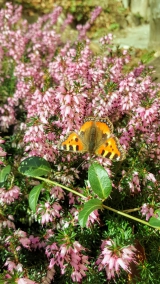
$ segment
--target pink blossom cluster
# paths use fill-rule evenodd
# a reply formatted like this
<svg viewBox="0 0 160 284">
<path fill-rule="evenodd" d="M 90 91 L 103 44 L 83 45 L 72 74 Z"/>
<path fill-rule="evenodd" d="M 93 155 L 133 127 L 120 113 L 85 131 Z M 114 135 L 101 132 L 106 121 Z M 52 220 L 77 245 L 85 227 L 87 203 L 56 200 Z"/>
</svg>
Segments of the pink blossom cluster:
<svg viewBox="0 0 160 284">
<path fill-rule="evenodd" d="M 4 265 L 8 267 L 8 271 L 10 272 L 14 272 L 12 271 L 15 270 L 22 272 L 22 264 L 18 263 L 17 265 L 12 261 L 8 258 L 5 263 Z"/>
<path fill-rule="evenodd" d="M 103 45 L 105 45 L 108 44 L 106 45 L 110 44 L 113 38 L 113 36 L 110 32 L 107 36 L 106 34 L 103 38 L 100 38 L 99 42 Z"/>
<path fill-rule="evenodd" d="M 62 190 L 63 189 L 58 186 L 54 186 L 51 190 L 50 193 L 52 198 L 53 197 L 58 199 L 56 200 L 64 200 L 65 192 Z"/>
<path fill-rule="evenodd" d="M 73 15 L 69 14 L 67 14 L 66 19 L 65 19 L 61 28 L 61 31 L 65 30 L 66 27 L 73 22 Z"/>
<path fill-rule="evenodd" d="M 138 177 L 138 172 L 134 171 L 136 172 L 133 172 L 132 177 L 132 181 L 130 181 L 128 182 L 131 193 L 136 193 L 141 191 L 140 184 L 139 175 Z"/>
<path fill-rule="evenodd" d="M 156 214 L 154 214 L 154 210 L 152 206 L 148 204 L 146 204 L 146 203 L 142 205 L 141 210 L 142 215 L 146 217 L 146 221 L 148 221 L 150 218 L 151 217 L 153 216 L 156 217 Z"/>
<path fill-rule="evenodd" d="M 0 204 L 10 204 L 19 198 L 20 192 L 20 188 L 17 186 L 15 185 L 13 186 L 9 189 L 8 190 L 4 188 L 0 188 Z"/>
<path fill-rule="evenodd" d="M 29 238 L 30 243 L 30 247 L 35 250 L 38 249 L 45 248 L 46 246 L 46 242 L 45 241 L 41 241 L 39 237 L 35 237 L 32 235 L 30 235 Z"/>
<path fill-rule="evenodd" d="M 47 202 L 43 205 L 39 205 L 39 206 L 37 210 L 37 214 L 40 214 L 41 219 L 41 223 L 44 224 L 49 222 L 53 222 L 57 217 L 60 218 L 60 213 L 62 209 L 62 208 L 58 202 L 54 202 L 52 205 Z"/>
<path fill-rule="evenodd" d="M 5 55 L 11 58 L 11 63 L 13 59 L 17 62 L 18 62 L 24 53 L 26 46 L 26 40 L 24 40 L 23 32 L 25 29 L 27 22 L 28 21 L 24 20 L 21 23 L 21 27 L 24 27 L 21 29 L 13 29 L 16 25 L 22 18 L 21 17 L 22 11 L 22 7 L 17 5 L 12 5 L 10 2 L 6 3 L 6 9 L 1 9 L 0 12 L 0 37 L 1 53 L 2 51 L 1 57 Z M 4 49 L 6 50 L 6 54 L 4 53 Z"/>
<path fill-rule="evenodd" d="M 16 280 L 18 284 L 38 284 L 38 283 L 29 279 L 25 277 L 21 278 L 19 278 Z"/>
<path fill-rule="evenodd" d="M 91 26 L 96 19 L 102 11 L 102 7 L 99 6 L 95 8 L 91 13 L 90 18 L 84 25 L 80 25 L 80 24 L 76 27 L 79 33 L 78 39 L 81 40 L 86 39 L 87 37 L 86 32 L 87 34 L 87 32 L 91 27 Z"/>
<path fill-rule="evenodd" d="M 32 249 L 43 249 L 47 246 L 45 242 L 40 240 L 41 239 L 32 235 L 28 237 L 26 232 L 21 230 L 14 230 L 13 237 L 12 235 L 8 236 L 5 240 L 5 245 L 6 249 L 11 254 L 13 251 L 15 256 L 16 254 L 18 258 L 18 254 L 21 251 L 22 247 L 30 251 Z M 18 284 L 40 284 L 34 281 L 33 281 L 26 277 L 22 277 L 23 273 L 24 275 L 26 274 L 26 270 L 22 263 L 18 262 L 17 264 L 17 259 L 13 260 L 15 259 L 12 257 L 13 261 L 9 258 L 5 261 L 4 267 L 7 268 L 8 273 L 5 276 L 6 279 L 11 279 L 16 273 L 16 276 L 19 275 L 19 278 L 16 278 Z M 46 277 L 43 278 L 44 282 L 45 283 L 51 283 L 49 282 L 45 282 L 46 281 L 51 277 L 51 272 L 48 271 Z M 10 218 L 12 217 L 13 220 L 13 218 L 11 215 Z M 16 228 L 14 227 L 15 228 L 11 227 L 14 229 Z"/>
<path fill-rule="evenodd" d="M 2 131 L 6 131 L 7 128 L 9 128 L 9 126 L 13 125 L 16 121 L 15 115 L 15 111 L 13 107 L 7 104 L 4 104 L 3 107 L 0 107 L 0 116 L 1 118 L 0 123 L 0 127 Z"/>
<path fill-rule="evenodd" d="M 129 272 L 130 270 L 129 265 L 130 267 L 131 262 L 135 262 L 135 256 L 136 248 L 132 245 L 126 247 L 120 248 L 116 247 L 116 244 L 111 240 L 105 240 L 102 242 L 101 249 L 102 251 L 96 263 L 100 272 L 103 269 L 105 269 L 108 281 L 109 280 L 115 277 L 115 273 L 119 275 L 121 269 L 125 270 L 125 271 Z"/>
<path fill-rule="evenodd" d="M 23 271 L 22 266 L 22 264 L 18 263 L 17 265 L 12 261 L 8 259 L 5 263 L 5 266 L 7 266 L 8 270 L 9 273 L 5 275 L 5 279 L 10 279 L 9 282 L 7 281 L 4 282 L 4 284 L 11 283 L 11 282 L 13 271 L 16 271 L 20 273 Z M 14 282 L 14 283 L 23 284 L 38 284 L 37 282 L 33 281 L 26 277 L 19 277 L 21 278 L 17 278 Z"/>
<path fill-rule="evenodd" d="M 72 267 L 71 279 L 72 277 L 73 282 L 81 282 L 82 280 L 86 275 L 85 271 L 87 271 L 88 270 L 87 265 L 89 264 L 88 257 L 81 252 L 86 250 L 85 249 L 79 242 L 75 241 L 72 245 L 67 243 L 62 245 L 58 248 L 57 244 L 55 243 L 46 247 L 46 254 L 49 259 L 50 257 L 50 261 L 49 268 L 51 269 L 56 265 L 60 267 L 62 275 L 63 274 L 64 274 L 68 266 Z"/>
<path fill-rule="evenodd" d="M 27 233 L 25 231 L 19 230 L 15 230 L 14 233 L 14 237 L 12 240 L 12 236 L 8 236 L 5 241 L 7 247 L 8 246 L 12 251 L 12 242 L 16 244 L 17 244 L 16 248 L 16 252 L 17 251 L 21 250 L 21 246 L 22 247 L 29 249 L 30 249 L 30 241 L 28 237 L 27 238 Z"/>
<path fill-rule="evenodd" d="M 12 215 L 8 215 L 8 218 L 5 220 L 1 220 L 0 223 L 0 228 L 11 228 L 15 230 L 16 229 L 15 226 L 14 222 L 12 221 L 14 221 L 14 217 Z"/>
</svg>

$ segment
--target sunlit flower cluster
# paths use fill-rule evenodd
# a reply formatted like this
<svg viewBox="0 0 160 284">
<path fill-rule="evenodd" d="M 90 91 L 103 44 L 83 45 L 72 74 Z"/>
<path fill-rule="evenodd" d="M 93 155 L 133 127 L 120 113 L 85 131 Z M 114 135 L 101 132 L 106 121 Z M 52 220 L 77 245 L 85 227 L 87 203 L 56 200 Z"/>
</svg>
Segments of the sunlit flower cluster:
<svg viewBox="0 0 160 284">
<path fill-rule="evenodd" d="M 4 188 L 0 188 L 0 203 L 3 204 L 10 204 L 15 201 L 15 200 L 19 198 L 20 193 L 20 189 L 19 187 L 15 185 L 15 187 L 14 185 L 11 189 L 7 190 Z"/>
<path fill-rule="evenodd" d="M 156 216 L 154 213 L 154 211 L 153 207 L 148 204 L 146 204 L 146 203 L 142 205 L 141 212 L 143 216 L 145 216 L 147 221 L 151 218 L 149 217 Z"/>
<path fill-rule="evenodd" d="M 61 245 L 59 249 L 55 243 L 46 247 L 46 256 L 50 258 L 50 262 L 49 266 L 50 270 L 55 264 L 59 266 L 61 270 L 61 273 L 64 274 L 67 267 L 69 265 L 72 267 L 73 271 L 71 275 L 72 280 L 75 282 L 75 281 L 80 282 L 85 275 L 87 274 L 84 272 L 88 270 L 87 265 L 89 264 L 88 257 L 81 252 L 86 250 L 85 249 L 79 242 L 75 241 L 72 245 Z"/>
<path fill-rule="evenodd" d="M 106 240 L 102 242 L 101 249 L 102 251 L 96 263 L 98 266 L 99 270 L 105 269 L 107 277 L 107 279 L 111 280 L 110 279 L 115 277 L 115 273 L 119 275 L 120 271 L 120 269 L 124 269 L 124 270 L 129 272 L 129 266 L 131 262 L 135 262 L 135 252 L 136 250 L 134 246 L 130 246 L 121 248 L 116 247 L 116 244 L 111 240 Z"/>
</svg>

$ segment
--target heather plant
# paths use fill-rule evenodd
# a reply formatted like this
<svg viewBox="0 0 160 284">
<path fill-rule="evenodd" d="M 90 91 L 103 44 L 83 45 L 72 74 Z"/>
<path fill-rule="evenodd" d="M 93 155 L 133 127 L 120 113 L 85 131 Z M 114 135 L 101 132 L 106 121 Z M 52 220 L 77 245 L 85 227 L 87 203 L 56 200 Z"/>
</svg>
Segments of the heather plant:
<svg viewBox="0 0 160 284">
<path fill-rule="evenodd" d="M 76 41 L 63 43 L 61 36 L 73 18 L 69 14 L 63 22 L 60 17 L 63 8 L 58 7 L 50 14 L 40 17 L 36 23 L 30 25 L 21 17 L 21 7 L 7 3 L 5 8 L 0 11 L 1 104 L 0 109 L 0 126 L 1 130 L 0 147 L 0 167 L 1 245 L 1 266 L 0 283 L 97 283 L 159 283 L 159 242 L 160 214 L 159 205 L 160 199 L 159 188 L 160 132 L 159 101 L 160 86 L 151 80 L 151 69 L 147 69 L 141 63 L 131 71 L 127 67 L 131 56 L 127 50 L 120 50 L 112 44 L 112 34 L 106 35 L 100 39 L 102 51 L 101 55 L 94 55 L 91 50 L 87 32 L 102 8 L 97 7 L 86 24 L 77 28 L 78 36 Z M 108 117 L 114 126 L 114 133 L 118 138 L 125 152 L 125 159 L 121 161 L 113 161 L 107 158 L 73 152 L 61 151 L 58 145 L 70 130 L 78 131 L 86 117 Z"/>
</svg>

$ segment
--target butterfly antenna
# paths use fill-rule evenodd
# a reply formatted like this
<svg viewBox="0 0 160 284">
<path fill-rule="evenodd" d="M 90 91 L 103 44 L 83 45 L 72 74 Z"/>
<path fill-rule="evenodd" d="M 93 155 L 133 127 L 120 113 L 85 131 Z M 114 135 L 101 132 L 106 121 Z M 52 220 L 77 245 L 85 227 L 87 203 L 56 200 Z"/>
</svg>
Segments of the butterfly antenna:
<svg viewBox="0 0 160 284">
<path fill-rule="evenodd" d="M 78 165 L 79 166 L 75 169 L 77 169 L 81 166 L 87 162 L 84 160 Z"/>
</svg>

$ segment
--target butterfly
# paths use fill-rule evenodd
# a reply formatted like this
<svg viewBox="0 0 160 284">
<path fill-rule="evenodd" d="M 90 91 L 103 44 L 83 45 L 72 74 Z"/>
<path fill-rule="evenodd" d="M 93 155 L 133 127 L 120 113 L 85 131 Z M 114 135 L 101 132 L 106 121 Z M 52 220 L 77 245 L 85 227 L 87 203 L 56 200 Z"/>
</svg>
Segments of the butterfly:
<svg viewBox="0 0 160 284">
<path fill-rule="evenodd" d="M 69 151 L 73 152 L 82 153 L 88 152 L 92 155 L 93 154 L 111 159 L 119 160 L 123 160 L 125 157 L 125 152 L 120 144 L 118 138 L 113 135 L 113 125 L 110 120 L 106 117 L 107 118 L 99 118 L 89 117 L 84 120 L 84 123 L 81 127 L 78 134 L 75 132 L 71 132 L 63 139 L 65 140 L 60 141 L 59 148 L 61 150 Z"/>
</svg>

